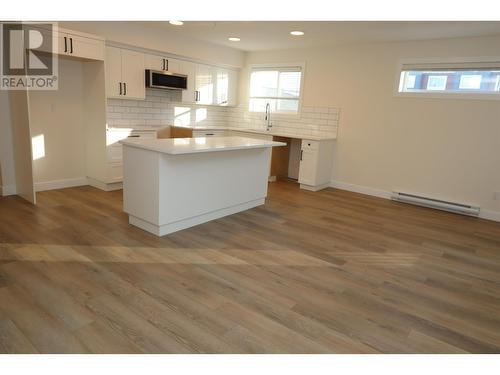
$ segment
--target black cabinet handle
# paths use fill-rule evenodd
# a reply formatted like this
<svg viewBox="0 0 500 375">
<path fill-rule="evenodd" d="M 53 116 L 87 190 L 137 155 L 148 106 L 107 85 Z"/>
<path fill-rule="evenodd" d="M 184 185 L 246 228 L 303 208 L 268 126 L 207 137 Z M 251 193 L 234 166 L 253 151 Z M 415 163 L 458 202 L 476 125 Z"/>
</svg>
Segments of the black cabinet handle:
<svg viewBox="0 0 500 375">
<path fill-rule="evenodd" d="M 169 69 L 169 65 L 168 67 L 169 64 L 168 59 L 165 59 L 166 63 L 166 68 L 165 68 L 168 72 Z"/>
<path fill-rule="evenodd" d="M 124 95 L 127 95 L 127 87 L 126 83 L 122 84 L 124 85 Z"/>
<path fill-rule="evenodd" d="M 70 39 L 70 52 L 72 55 L 73 51 L 73 45 L 72 38 L 68 38 Z"/>
<path fill-rule="evenodd" d="M 139 135 L 129 135 L 128 138 L 138 138 L 141 136 Z"/>
<path fill-rule="evenodd" d="M 162 59 L 162 65 L 163 63 L 162 67 L 162 70 L 165 70 L 165 59 Z"/>
<path fill-rule="evenodd" d="M 64 52 L 66 53 L 68 52 L 67 43 L 67 37 L 64 37 L 64 49 L 65 47 Z"/>
<path fill-rule="evenodd" d="M 119 95 L 122 95 L 122 84 L 120 81 L 119 86 Z"/>
<path fill-rule="evenodd" d="M 300 157 L 300 161 L 304 160 L 303 159 L 303 150 L 301 150 Z"/>
<path fill-rule="evenodd" d="M 214 133 L 207 133 L 204 135 L 209 136 L 214 136 Z"/>
</svg>

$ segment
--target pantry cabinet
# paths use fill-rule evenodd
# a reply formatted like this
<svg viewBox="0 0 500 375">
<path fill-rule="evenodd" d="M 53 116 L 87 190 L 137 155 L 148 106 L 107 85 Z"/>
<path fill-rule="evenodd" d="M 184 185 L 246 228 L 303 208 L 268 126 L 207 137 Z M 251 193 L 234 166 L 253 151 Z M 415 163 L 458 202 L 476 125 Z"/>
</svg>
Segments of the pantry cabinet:
<svg viewBox="0 0 500 375">
<path fill-rule="evenodd" d="M 106 49 L 106 58 L 105 62 L 106 70 L 106 93 L 108 98 L 129 99 L 145 99 L 145 69 L 144 54 L 136 51 L 107 46 Z"/>
</svg>

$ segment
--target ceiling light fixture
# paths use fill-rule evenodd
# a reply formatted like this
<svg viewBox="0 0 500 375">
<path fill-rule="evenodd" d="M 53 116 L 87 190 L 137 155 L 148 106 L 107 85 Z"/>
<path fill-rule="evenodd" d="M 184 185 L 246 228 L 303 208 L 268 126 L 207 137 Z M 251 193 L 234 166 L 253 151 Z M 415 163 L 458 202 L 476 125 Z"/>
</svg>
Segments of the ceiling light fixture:
<svg viewBox="0 0 500 375">
<path fill-rule="evenodd" d="M 236 37 L 229 37 L 228 40 L 238 42 L 236 41 L 240 41 L 240 38 Z"/>
<path fill-rule="evenodd" d="M 172 20 L 168 22 L 173 25 L 179 26 L 184 24 L 184 22 L 175 20 Z"/>
<path fill-rule="evenodd" d="M 304 35 L 304 32 L 300 31 L 291 31 L 290 34 L 296 36 L 300 36 Z"/>
</svg>

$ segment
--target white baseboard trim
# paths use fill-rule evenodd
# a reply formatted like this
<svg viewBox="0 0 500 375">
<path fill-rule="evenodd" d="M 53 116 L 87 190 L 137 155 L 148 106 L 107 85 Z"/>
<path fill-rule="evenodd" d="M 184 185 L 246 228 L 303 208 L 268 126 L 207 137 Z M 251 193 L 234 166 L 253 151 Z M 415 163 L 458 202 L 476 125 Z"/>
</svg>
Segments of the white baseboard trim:
<svg viewBox="0 0 500 375">
<path fill-rule="evenodd" d="M 82 177 L 78 178 L 59 180 L 49 181 L 43 182 L 39 182 L 35 183 L 35 192 L 50 190 L 66 188 L 89 185 L 86 177 Z"/>
<path fill-rule="evenodd" d="M 7 185 L 3 186 L 0 186 L 0 191 L 2 196 L 5 196 L 16 195 L 17 191 L 16 190 L 16 186 L 14 185 Z"/>
<path fill-rule="evenodd" d="M 92 178 L 88 177 L 88 184 L 91 186 L 107 192 L 112 191 L 119 190 L 123 188 L 123 184 L 122 182 L 108 183 L 103 182 Z"/>
<path fill-rule="evenodd" d="M 500 222 L 500 212 L 498 211 L 486 210 L 480 209 L 479 217 L 484 219 L 489 220 Z"/>
<path fill-rule="evenodd" d="M 331 187 L 339 189 L 363 194 L 388 199 L 391 197 L 391 192 L 379 189 L 367 187 L 366 186 L 356 185 L 344 182 L 338 181 L 334 181 L 332 180 L 330 184 Z"/>
<path fill-rule="evenodd" d="M 377 197 L 386 199 L 390 199 L 392 192 L 374 188 L 337 181 L 332 180 L 330 184 L 331 187 L 339 189 L 363 194 Z M 496 211 L 480 209 L 479 219 L 480 218 L 493 221 L 500 222 L 500 211 Z"/>
</svg>

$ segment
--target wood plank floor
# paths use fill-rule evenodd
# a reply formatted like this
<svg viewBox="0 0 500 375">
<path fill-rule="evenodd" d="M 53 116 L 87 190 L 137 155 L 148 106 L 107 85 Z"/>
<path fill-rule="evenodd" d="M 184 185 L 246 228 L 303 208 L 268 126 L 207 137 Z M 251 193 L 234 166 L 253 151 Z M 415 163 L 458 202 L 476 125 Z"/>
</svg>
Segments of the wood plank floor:
<svg viewBox="0 0 500 375">
<path fill-rule="evenodd" d="M 128 225 L 126 215 L 121 211 L 122 191 L 106 193 L 90 187 L 74 188 L 38 193 L 38 206 L 32 206 L 16 197 L 0 198 L 0 352 L 11 353 L 381 353 L 500 353 L 500 224 L 332 189 L 315 193 L 299 190 L 295 183 L 279 182 L 270 185 L 268 203 L 264 206 L 160 238 Z"/>
</svg>

